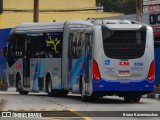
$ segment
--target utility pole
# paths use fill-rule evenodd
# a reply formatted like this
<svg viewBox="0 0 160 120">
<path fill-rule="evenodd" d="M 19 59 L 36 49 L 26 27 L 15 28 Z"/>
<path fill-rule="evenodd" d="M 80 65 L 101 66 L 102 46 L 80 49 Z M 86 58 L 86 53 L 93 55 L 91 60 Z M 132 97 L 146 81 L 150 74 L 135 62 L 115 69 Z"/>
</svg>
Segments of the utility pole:
<svg viewBox="0 0 160 120">
<path fill-rule="evenodd" d="M 33 22 L 39 22 L 39 0 L 34 0 L 34 7 L 33 18 Z"/>
<path fill-rule="evenodd" d="M 142 0 L 136 0 L 136 20 L 140 22 L 142 22 Z"/>
<path fill-rule="evenodd" d="M 0 0 L 0 14 L 4 13 L 3 12 L 3 0 Z"/>
</svg>

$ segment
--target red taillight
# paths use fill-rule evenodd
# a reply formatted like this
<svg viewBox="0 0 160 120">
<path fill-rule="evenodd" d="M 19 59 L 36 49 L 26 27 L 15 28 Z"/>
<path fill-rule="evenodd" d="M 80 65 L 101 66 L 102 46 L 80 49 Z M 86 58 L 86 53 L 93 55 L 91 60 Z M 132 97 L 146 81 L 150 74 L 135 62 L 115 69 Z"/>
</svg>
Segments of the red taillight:
<svg viewBox="0 0 160 120">
<path fill-rule="evenodd" d="M 154 79 L 154 60 L 153 60 L 150 66 L 150 71 L 149 69 L 148 77 L 147 77 L 149 81 L 153 81 Z"/>
<path fill-rule="evenodd" d="M 94 59 L 93 61 L 93 66 L 92 67 L 93 71 L 92 69 L 93 73 L 93 79 L 97 81 L 101 78 L 98 65 L 96 61 Z"/>
</svg>

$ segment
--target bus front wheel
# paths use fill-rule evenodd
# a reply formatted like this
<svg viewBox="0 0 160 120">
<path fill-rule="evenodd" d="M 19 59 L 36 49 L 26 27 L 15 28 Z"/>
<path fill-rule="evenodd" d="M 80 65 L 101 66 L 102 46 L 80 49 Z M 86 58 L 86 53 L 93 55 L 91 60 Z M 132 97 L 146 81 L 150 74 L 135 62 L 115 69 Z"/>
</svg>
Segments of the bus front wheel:
<svg viewBox="0 0 160 120">
<path fill-rule="evenodd" d="M 20 76 L 19 74 L 16 78 L 17 83 L 16 87 L 17 85 L 17 89 L 19 93 L 19 94 L 24 95 L 28 95 L 29 91 L 24 91 L 22 87 L 22 81 Z"/>
</svg>

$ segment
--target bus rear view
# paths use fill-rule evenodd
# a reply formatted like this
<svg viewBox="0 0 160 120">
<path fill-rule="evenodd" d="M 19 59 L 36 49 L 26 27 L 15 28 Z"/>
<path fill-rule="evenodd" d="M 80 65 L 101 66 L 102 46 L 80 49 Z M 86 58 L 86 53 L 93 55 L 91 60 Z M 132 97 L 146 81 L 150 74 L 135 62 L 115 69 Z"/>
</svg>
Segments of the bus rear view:
<svg viewBox="0 0 160 120">
<path fill-rule="evenodd" d="M 139 102 L 142 95 L 153 91 L 154 85 L 154 52 L 153 37 L 153 33 L 152 28 L 144 24 L 130 22 L 130 23 L 101 24 L 101 32 L 99 33 L 101 37 L 101 41 L 97 40 L 102 44 L 95 42 L 96 46 L 96 50 L 99 50 L 98 55 L 94 56 L 93 67 L 93 91 L 95 95 L 111 95 L 116 94 L 121 97 L 124 97 L 125 102 Z M 98 72 L 94 72 L 95 65 L 97 65 Z"/>
</svg>

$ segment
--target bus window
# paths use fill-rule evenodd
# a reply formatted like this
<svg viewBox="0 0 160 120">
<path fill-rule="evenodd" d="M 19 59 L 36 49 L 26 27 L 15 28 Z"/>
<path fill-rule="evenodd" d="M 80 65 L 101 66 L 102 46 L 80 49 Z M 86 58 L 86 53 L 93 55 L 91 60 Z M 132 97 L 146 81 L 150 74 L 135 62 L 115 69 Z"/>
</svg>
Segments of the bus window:
<svg viewBox="0 0 160 120">
<path fill-rule="evenodd" d="M 92 56 L 92 34 L 91 33 L 87 33 L 86 35 L 86 39 L 85 37 L 87 45 L 89 48 L 89 58 L 93 57 Z"/>
<path fill-rule="evenodd" d="M 11 67 L 15 62 L 18 58 L 15 57 L 15 44 L 16 38 L 15 40 L 15 35 L 12 35 L 10 36 L 8 42 L 9 40 L 8 46 L 8 50 L 7 59 L 9 67 Z"/>
<path fill-rule="evenodd" d="M 45 50 L 48 56 L 49 57 L 58 58 L 62 57 L 62 44 L 63 36 L 63 32 L 54 32 L 52 33 L 45 33 L 44 35 L 45 39 L 45 43 L 46 47 L 45 45 Z"/>
<path fill-rule="evenodd" d="M 137 31 L 138 30 L 111 30 L 104 26 L 102 26 L 102 31 L 103 43 L 104 51 L 106 55 L 107 56 L 111 58 L 120 59 L 130 59 L 139 58 L 144 55 L 146 40 L 146 28 L 144 27 Z"/>
<path fill-rule="evenodd" d="M 28 45 L 29 47 L 28 48 L 30 52 L 29 54 L 31 58 L 39 58 L 37 57 L 44 58 L 48 58 L 46 57 L 53 58 L 57 58 L 62 56 L 62 34 L 63 36 L 62 32 L 58 32 L 54 33 L 37 33 L 39 34 L 34 33 L 29 36 L 28 37 L 29 45 Z"/>
<path fill-rule="evenodd" d="M 81 37 L 82 34 L 81 33 L 76 31 L 75 33 L 74 31 L 73 37 L 70 37 L 71 47 L 71 54 L 72 58 L 79 58 L 81 54 L 81 49 L 82 35 Z"/>
<path fill-rule="evenodd" d="M 28 47 L 28 53 L 29 57 L 34 58 L 43 57 L 41 58 L 46 57 L 45 55 L 45 41 L 43 35 L 44 34 L 33 34 L 29 36 L 28 37 L 28 43 L 27 41 Z M 42 53 L 43 51 L 44 53 L 44 54 Z"/>
<path fill-rule="evenodd" d="M 15 52 L 15 57 L 22 58 L 24 54 L 25 42 L 24 43 L 25 39 L 25 36 L 22 34 L 18 35 L 17 34 L 15 40 L 16 38 Z"/>
<path fill-rule="evenodd" d="M 69 56 L 72 56 L 72 46 L 73 34 L 70 33 L 69 36 L 69 47 L 68 52 Z"/>
</svg>

